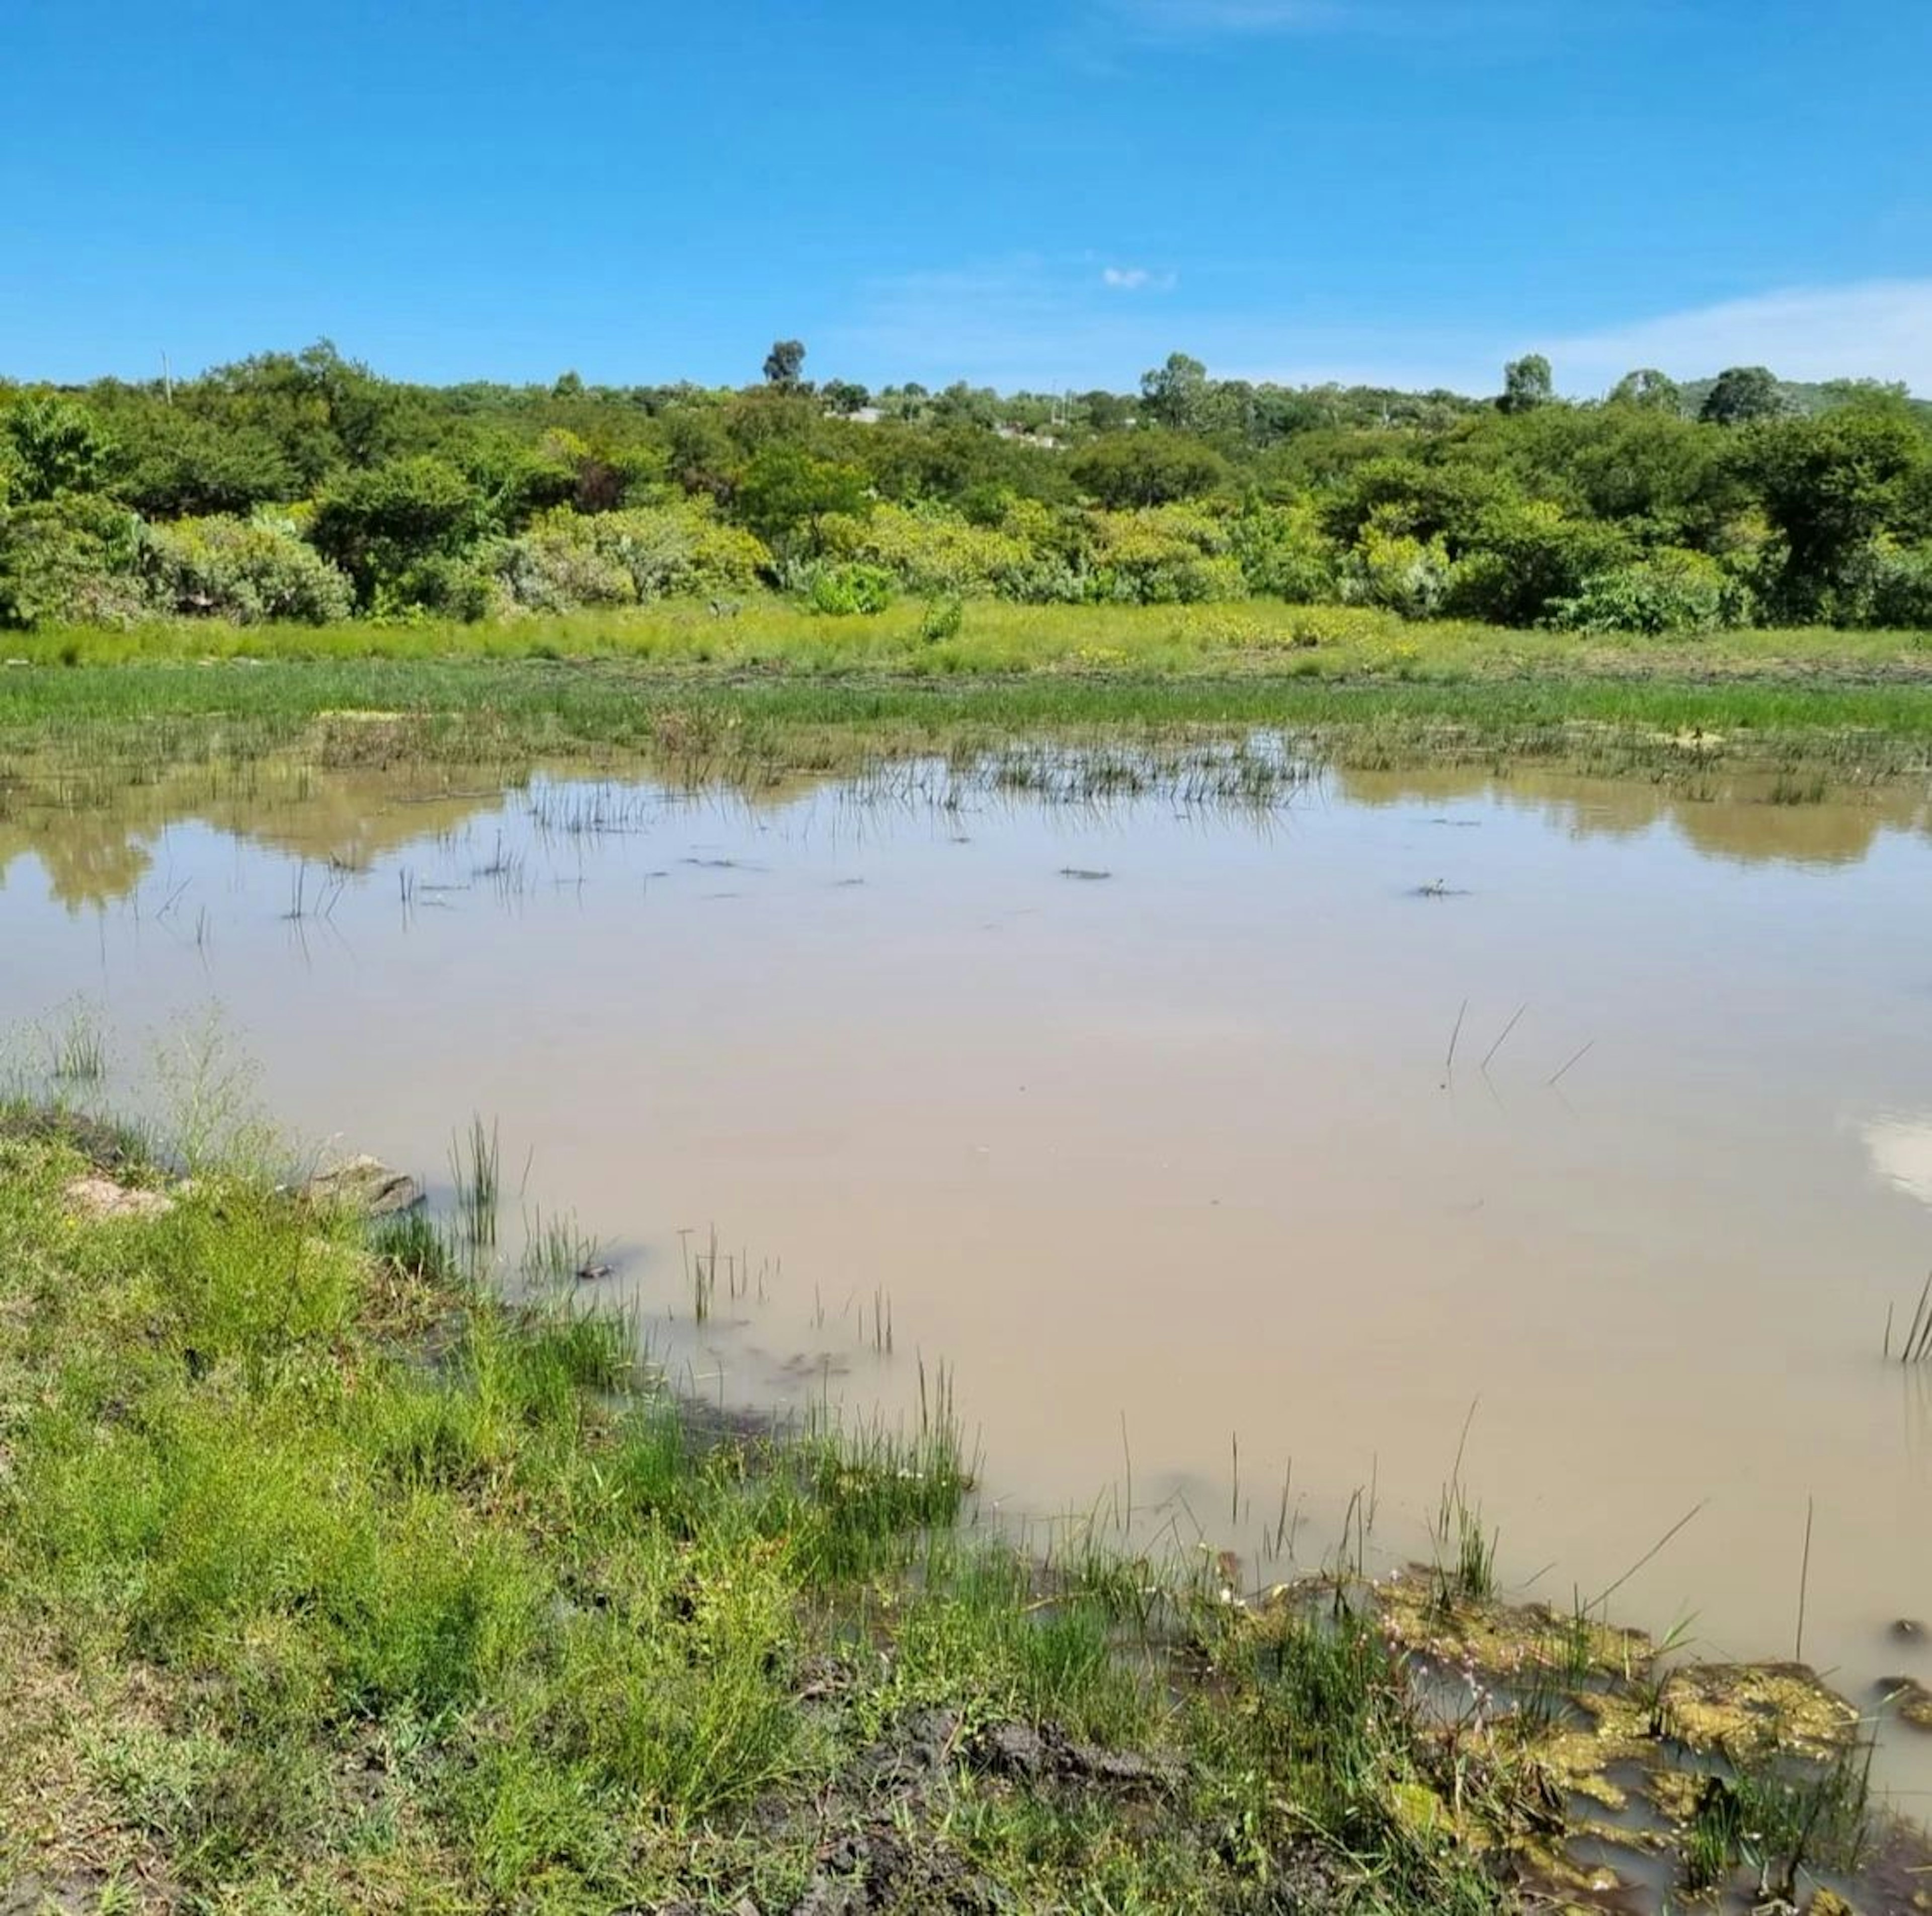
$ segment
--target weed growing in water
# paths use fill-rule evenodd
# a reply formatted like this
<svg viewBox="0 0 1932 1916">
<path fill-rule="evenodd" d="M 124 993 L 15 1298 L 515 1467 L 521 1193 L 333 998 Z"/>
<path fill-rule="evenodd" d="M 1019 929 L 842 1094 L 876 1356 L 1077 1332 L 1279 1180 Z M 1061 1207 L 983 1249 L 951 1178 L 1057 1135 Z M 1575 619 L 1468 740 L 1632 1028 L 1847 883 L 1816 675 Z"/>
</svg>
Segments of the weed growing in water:
<svg viewBox="0 0 1932 1916">
<path fill-rule="evenodd" d="M 526 1221 L 520 1271 L 526 1282 L 535 1288 L 562 1286 L 601 1275 L 605 1268 L 600 1262 L 600 1246 L 596 1238 L 580 1231 L 572 1216 L 545 1216 L 539 1208 Z"/>
<path fill-rule="evenodd" d="M 76 999 L 70 1005 L 64 1023 L 48 1034 L 49 1069 L 53 1080 L 62 1084 L 98 1084 L 106 1077 L 107 1050 L 105 1036 L 98 1017 L 84 1001 Z"/>
<path fill-rule="evenodd" d="M 479 1114 L 472 1117 L 469 1130 L 452 1141 L 451 1162 L 458 1231 L 467 1249 L 476 1257 L 494 1250 L 496 1243 L 500 1192 L 500 1140 L 494 1120 L 486 1128 Z"/>
</svg>

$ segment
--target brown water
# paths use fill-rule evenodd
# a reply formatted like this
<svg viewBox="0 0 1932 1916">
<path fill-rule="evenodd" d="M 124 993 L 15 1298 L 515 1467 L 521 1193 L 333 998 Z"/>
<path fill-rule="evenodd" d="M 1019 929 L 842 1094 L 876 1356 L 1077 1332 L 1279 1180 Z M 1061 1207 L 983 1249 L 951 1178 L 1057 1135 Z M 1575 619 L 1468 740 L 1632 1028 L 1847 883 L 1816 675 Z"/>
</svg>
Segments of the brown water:
<svg viewBox="0 0 1932 1916">
<path fill-rule="evenodd" d="M 1352 1493 L 1372 1485 L 1380 1552 L 1426 1555 L 1430 1519 L 1473 1405 L 1462 1476 L 1499 1534 L 1504 1578 L 1563 1603 L 1608 1587 L 1694 1506 L 1700 1513 L 1616 1595 L 1618 1615 L 1661 1630 L 1682 1616 L 1712 1654 L 1790 1653 L 1808 1498 L 1816 1508 L 1804 1651 L 1855 1698 L 1901 1666 L 1932 1681 L 1932 1655 L 1891 1641 L 1892 1618 L 1932 1613 L 1932 1381 L 1880 1362 L 1888 1307 L 1907 1318 L 1932 1260 L 1932 830 L 1923 790 L 1844 805 L 1672 799 L 1648 787 L 1433 773 L 1326 778 L 1265 814 L 1216 815 L 1154 797 L 1104 810 L 1007 799 L 932 769 L 864 795 L 830 787 L 763 806 L 563 782 L 464 794 L 436 778 L 258 777 L 246 794 L 148 790 L 126 812 L 0 820 L 0 967 L 10 1018 L 58 1022 L 82 993 L 113 1033 L 116 1094 L 139 1096 L 144 1046 L 215 1004 L 286 1123 L 446 1178 L 451 1134 L 474 1110 L 497 1118 L 512 1188 L 603 1240 L 667 1358 L 699 1388 L 747 1404 L 819 1393 L 896 1413 L 914 1401 L 916 1353 L 953 1366 L 962 1411 L 981 1433 L 988 1498 L 1039 1519 L 1123 1501 L 1130 1451 L 1136 1521 L 1241 1550 L 1257 1582 L 1289 1568 L 1262 1547 L 1291 1458 L 1300 1564 L 1332 1550 Z M 710 1231 L 764 1279 L 700 1336 L 690 1323 L 680 1232 Z M 1885 1772 L 1913 1808 L 1931 1803 L 1932 1743 L 1892 1741 Z M 880 1302 L 890 1300 L 893 1353 L 873 1348 Z"/>
</svg>

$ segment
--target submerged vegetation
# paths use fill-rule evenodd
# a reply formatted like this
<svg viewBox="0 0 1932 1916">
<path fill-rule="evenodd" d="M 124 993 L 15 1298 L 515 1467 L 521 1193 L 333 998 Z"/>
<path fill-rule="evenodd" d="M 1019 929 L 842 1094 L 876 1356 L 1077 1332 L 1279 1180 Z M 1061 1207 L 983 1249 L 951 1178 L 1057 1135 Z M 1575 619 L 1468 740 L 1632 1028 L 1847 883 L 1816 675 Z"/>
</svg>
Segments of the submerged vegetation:
<svg viewBox="0 0 1932 1916">
<path fill-rule="evenodd" d="M 1856 1716 L 1796 1666 L 1685 1666 L 1581 1603 L 1570 1616 L 1500 1603 L 1481 1520 L 1452 1482 L 1437 1566 L 1376 1584 L 1346 1552 L 1322 1576 L 1261 1592 L 1231 1588 L 1225 1558 L 1126 1555 L 1088 1529 L 1039 1560 L 968 1525 L 973 1477 L 943 1371 L 910 1429 L 734 1424 L 670 1396 L 622 1317 L 585 1311 L 566 1272 L 581 1246 L 555 1226 L 526 1276 L 562 1280 L 533 1303 L 506 1303 L 478 1279 L 482 1213 L 496 1201 L 494 1136 L 478 1122 L 459 1143 L 460 1213 L 447 1231 L 414 1213 L 374 1225 L 226 1156 L 179 1182 L 128 1135 L 96 1122 L 14 1107 L 0 1122 L 0 1879 L 28 1906 L 726 1911 L 1469 1911 L 1592 1901 L 1618 1884 L 1698 1894 L 1730 1882 L 1789 1897 L 1922 1861 L 1872 1816 Z"/>
</svg>

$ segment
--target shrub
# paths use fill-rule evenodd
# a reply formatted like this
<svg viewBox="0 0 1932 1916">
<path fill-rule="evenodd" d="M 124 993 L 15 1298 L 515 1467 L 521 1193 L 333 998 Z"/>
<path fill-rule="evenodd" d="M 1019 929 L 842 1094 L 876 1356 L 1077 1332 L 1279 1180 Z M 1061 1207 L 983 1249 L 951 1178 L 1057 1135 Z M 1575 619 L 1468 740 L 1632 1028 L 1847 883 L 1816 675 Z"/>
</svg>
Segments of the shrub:
<svg viewBox="0 0 1932 1916">
<path fill-rule="evenodd" d="M 1740 591 L 1715 560 L 1701 553 L 1668 547 L 1646 559 L 1587 578 L 1576 595 L 1552 601 L 1545 622 L 1556 628 L 1586 631 L 1616 631 L 1653 634 L 1708 631 L 1728 622 L 1736 611 Z"/>
<path fill-rule="evenodd" d="M 815 567 L 808 575 L 806 590 L 807 603 L 813 611 L 837 616 L 874 615 L 884 612 L 892 601 L 893 583 L 890 574 L 880 567 L 856 562 Z"/>
<path fill-rule="evenodd" d="M 378 580 L 370 609 L 376 618 L 391 619 L 422 613 L 471 622 L 489 616 L 495 604 L 492 578 L 472 557 L 459 553 L 436 553 L 418 560 Z"/>
<path fill-rule="evenodd" d="M 860 562 L 884 568 L 902 589 L 917 594 L 1026 596 L 1036 556 L 1024 540 L 992 525 L 977 525 L 948 507 L 925 505 L 911 507 L 882 502 L 866 518 L 832 514 L 820 523 L 820 549 L 830 559 Z"/>
<path fill-rule="evenodd" d="M 353 589 L 347 577 L 300 538 L 290 522 L 217 515 L 150 529 L 145 557 L 149 589 L 159 607 L 172 612 L 219 616 L 245 625 L 280 618 L 319 624 L 346 617 L 352 608 Z"/>
<path fill-rule="evenodd" d="M 1576 596 L 1586 579 L 1615 570 L 1630 557 L 1630 540 L 1616 526 L 1572 518 L 1552 502 L 1534 500 L 1493 506 L 1479 515 L 1473 550 L 1458 561 L 1450 576 L 1442 608 L 1451 613 L 1506 625 L 1532 626 L 1545 615 L 1554 601 Z"/>
<path fill-rule="evenodd" d="M 544 523 L 514 538 L 498 539 L 484 550 L 482 563 L 515 605 L 543 612 L 566 612 L 584 606 L 608 606 L 635 603 L 638 595 L 632 575 L 624 565 L 571 526 Z"/>
<path fill-rule="evenodd" d="M 1932 628 L 1932 546 L 1903 547 L 1882 537 L 1860 548 L 1844 563 L 1826 602 L 1826 609 L 1834 623 L 1927 631 Z"/>
<path fill-rule="evenodd" d="M 1226 463 L 1210 447 L 1196 439 L 1158 429 L 1108 435 L 1097 440 L 1075 457 L 1071 475 L 1082 492 L 1104 507 L 1113 509 L 1155 506 L 1196 497 L 1210 491 L 1227 478 Z"/>
<path fill-rule="evenodd" d="M 544 610 L 566 610 L 577 606 L 634 604 L 670 596 L 737 592 L 750 589 L 772 570 L 772 555 L 760 541 L 743 529 L 721 523 L 706 502 L 681 501 L 672 505 L 632 508 L 586 516 L 563 508 L 542 515 L 518 538 L 497 541 L 485 556 L 485 567 L 518 605 Z"/>
<path fill-rule="evenodd" d="M 13 487 L 18 495 L 32 501 L 48 501 L 67 494 L 88 493 L 98 489 L 112 449 L 110 442 L 88 409 L 57 394 L 46 394 L 21 400 L 0 413 L 0 435 L 8 442 Z"/>
<path fill-rule="evenodd" d="M 317 500 L 309 536 L 317 549 L 351 575 L 362 603 L 374 603 L 380 586 L 386 604 L 434 603 L 414 595 L 418 589 L 447 591 L 448 567 L 428 562 L 453 559 L 472 542 L 482 525 L 482 499 L 465 476 L 440 458 L 424 455 L 394 460 L 370 469 L 350 472 L 330 485 Z"/>
<path fill-rule="evenodd" d="M 142 528 L 134 515 L 98 496 L 71 495 L 0 511 L 0 624 L 24 627 L 56 620 L 113 624 L 129 622 L 148 609 L 137 567 L 142 546 Z"/>
<path fill-rule="evenodd" d="M 1189 603 L 1244 598 L 1247 583 L 1232 550 L 1228 519 L 1193 507 L 1171 506 L 1129 513 L 1097 513 L 1089 515 L 1091 547 L 1086 596 L 1091 599 L 1144 604 Z"/>
<path fill-rule="evenodd" d="M 935 598 L 926 606 L 922 616 L 920 627 L 921 634 L 928 642 L 938 643 L 957 637 L 963 626 L 964 608 L 961 598 L 955 594 Z"/>
<path fill-rule="evenodd" d="M 1231 523 L 1230 547 L 1239 562 L 1249 591 L 1294 603 L 1313 603 L 1332 598 L 1336 588 L 1335 556 L 1310 505 L 1303 502 L 1288 506 L 1252 505 Z"/>
<path fill-rule="evenodd" d="M 1451 568 L 1443 541 L 1438 535 L 1426 541 L 1372 523 L 1365 528 L 1358 543 L 1343 559 L 1339 583 L 1342 598 L 1346 604 L 1374 606 L 1408 619 L 1427 619 L 1438 611 L 1448 589 Z"/>
</svg>

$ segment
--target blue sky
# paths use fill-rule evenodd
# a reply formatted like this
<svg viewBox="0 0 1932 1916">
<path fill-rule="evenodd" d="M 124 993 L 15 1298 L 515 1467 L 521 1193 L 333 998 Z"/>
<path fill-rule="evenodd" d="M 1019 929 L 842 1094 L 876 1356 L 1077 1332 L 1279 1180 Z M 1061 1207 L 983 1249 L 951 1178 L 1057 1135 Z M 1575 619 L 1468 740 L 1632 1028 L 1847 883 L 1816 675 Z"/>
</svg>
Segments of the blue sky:
<svg viewBox="0 0 1932 1916">
<path fill-rule="evenodd" d="M 1192 351 L 1219 374 L 1495 388 L 1504 355 L 1544 349 L 1566 391 L 1598 391 L 1634 364 L 1687 376 L 1757 360 L 1798 378 L 1871 373 L 1932 392 L 1932 156 L 1924 87 L 1932 65 L 1932 0 L 719 0 L 672 7 L 641 0 L 324 0 L 272 8 L 252 0 L 10 0 L 0 159 L 0 375 L 62 379 L 184 370 L 320 337 L 399 377 L 744 381 L 776 334 L 802 337 L 812 376 L 1125 388 L 1171 349 Z"/>
</svg>

